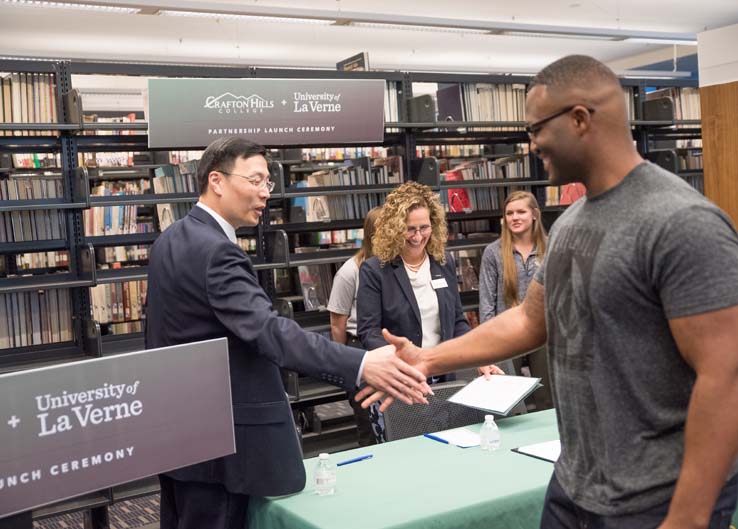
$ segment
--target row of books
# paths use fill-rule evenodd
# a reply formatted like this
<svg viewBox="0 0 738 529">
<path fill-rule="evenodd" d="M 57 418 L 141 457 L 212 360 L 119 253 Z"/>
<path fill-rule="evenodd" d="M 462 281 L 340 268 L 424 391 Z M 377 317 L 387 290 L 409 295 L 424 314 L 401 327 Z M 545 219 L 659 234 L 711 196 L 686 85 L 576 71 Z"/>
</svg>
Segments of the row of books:
<svg viewBox="0 0 738 529">
<path fill-rule="evenodd" d="M 523 178 L 530 174 L 530 159 L 526 156 L 513 156 L 494 160 L 488 159 L 475 160 L 463 163 L 455 168 L 447 171 L 442 176 L 443 181 L 466 181 L 513 178 Z M 501 208 L 506 194 L 504 187 L 486 187 L 474 188 L 450 188 L 445 193 L 441 193 L 441 200 L 448 212 L 460 212 L 469 213 L 473 211 L 493 211 Z M 529 186 L 512 186 L 530 191 Z M 512 187 L 508 187 L 508 192 L 512 190 Z"/>
<path fill-rule="evenodd" d="M 187 160 L 176 165 L 172 164 L 155 168 L 155 176 L 152 181 L 155 194 L 184 193 L 192 194 L 198 192 L 196 173 L 197 173 L 198 160 Z M 196 200 L 189 202 L 156 204 L 160 232 L 163 231 L 176 221 L 184 217 L 188 214 Z"/>
<path fill-rule="evenodd" d="M 366 158 L 355 160 L 349 165 L 344 165 L 318 171 L 308 175 L 305 179 L 294 184 L 292 188 L 310 188 L 340 186 L 348 188 L 355 185 L 392 185 L 401 183 L 404 179 L 402 158 L 397 155 L 387 158 L 372 160 Z M 333 220 L 342 220 L 363 218 L 371 208 L 383 204 L 386 193 L 371 193 L 365 194 L 321 195 L 295 198 L 291 200 L 292 209 L 302 208 L 305 222 L 327 222 Z M 298 216 L 292 215 L 292 221 L 298 221 Z"/>
<path fill-rule="evenodd" d="M 703 160 L 702 149 L 689 149 L 677 153 L 678 170 L 698 170 L 703 169 Z"/>
<path fill-rule="evenodd" d="M 464 157 L 480 157 L 486 154 L 484 145 L 459 145 L 452 144 L 448 145 L 424 145 L 416 146 L 416 158 L 427 157 L 443 158 Z"/>
<path fill-rule="evenodd" d="M 526 85 L 517 83 L 511 84 L 469 83 L 461 85 L 463 92 L 464 113 L 462 121 L 525 121 L 525 107 Z M 508 127 L 500 127 L 496 130 L 515 130 Z M 447 117 L 439 115 L 439 122 L 441 117 Z"/>
<path fill-rule="evenodd" d="M 149 216 L 140 217 L 139 212 L 140 205 L 134 204 L 94 207 L 83 211 L 83 217 L 85 236 L 115 235 L 137 233 L 148 233 L 154 231 L 153 219 Z M 140 195 L 149 191 L 152 183 L 146 179 L 125 181 L 107 181 L 93 187 L 90 192 L 90 196 L 111 196 Z"/>
<path fill-rule="evenodd" d="M 8 243 L 39 240 L 58 240 L 66 238 L 66 217 L 63 211 L 51 209 L 47 210 L 19 211 L 0 212 L 0 243 Z"/>
<path fill-rule="evenodd" d="M 136 122 L 136 113 L 130 113 L 122 116 L 104 117 L 93 114 L 84 114 L 83 119 L 84 123 L 88 124 L 99 123 L 132 123 Z M 127 130 L 104 130 L 99 129 L 95 130 L 88 130 L 83 133 L 86 135 L 94 135 L 98 136 L 107 135 L 127 135 L 136 134 L 141 131 Z"/>
<path fill-rule="evenodd" d="M 531 176 L 530 159 L 527 148 L 518 153 L 508 156 L 503 156 L 492 159 L 484 158 L 458 162 L 452 159 L 441 160 L 439 167 L 443 173 L 442 180 L 478 180 L 501 179 L 516 179 L 525 178 Z"/>
<path fill-rule="evenodd" d="M 78 156 L 78 162 L 79 166 L 88 167 L 129 167 L 134 165 L 134 158 L 139 153 L 128 151 L 121 151 L 119 152 L 81 152 Z"/>
<path fill-rule="evenodd" d="M 61 167 L 61 156 L 57 153 L 21 153 L 12 155 L 12 166 L 15 168 L 56 168 Z"/>
<path fill-rule="evenodd" d="M 179 165 L 187 162 L 196 161 L 200 159 L 202 155 L 203 150 L 180 150 L 176 151 L 169 151 L 169 163 L 175 165 Z"/>
<path fill-rule="evenodd" d="M 71 303 L 69 289 L 47 289 L 42 290 L 4 294 L 0 294 L 0 349 L 14 348 L 53 343 L 71 341 L 73 337 Z"/>
<path fill-rule="evenodd" d="M 26 175 L 15 173 L 4 179 L 0 179 L 0 201 L 11 200 L 28 200 L 45 199 L 62 198 L 64 194 L 63 184 L 61 176 L 48 176 Z"/>
<path fill-rule="evenodd" d="M 305 222 L 327 222 L 338 220 L 360 219 L 366 216 L 371 209 L 384 204 L 387 193 L 368 193 L 366 194 L 356 194 L 340 196 L 333 195 L 327 196 L 314 196 L 293 199 L 293 206 L 305 207 Z"/>
<path fill-rule="evenodd" d="M 143 321 L 140 320 L 136 321 L 115 323 L 110 323 L 104 326 L 102 330 L 104 335 L 122 335 L 143 332 Z"/>
<path fill-rule="evenodd" d="M 91 196 L 142 195 L 149 193 L 153 190 L 153 194 L 169 194 L 173 193 L 192 194 L 197 191 L 196 175 L 197 161 L 191 161 L 176 165 L 168 165 L 155 168 L 155 178 L 120 181 L 105 181 L 91 189 Z M 84 212 L 85 233 L 89 236 L 112 235 L 135 233 L 149 233 L 155 231 L 153 219 L 147 215 L 142 216 L 139 212 L 140 206 L 133 204 L 112 206 L 94 207 Z M 161 232 L 175 221 L 186 215 L 195 201 L 194 197 L 191 202 L 179 203 L 164 203 L 156 205 L 159 227 Z"/>
<path fill-rule="evenodd" d="M 197 161 L 191 160 L 176 165 L 170 164 L 155 168 L 154 172 L 155 176 L 152 180 L 155 194 L 178 193 L 194 193 L 198 192 L 197 179 L 196 175 L 197 169 Z"/>
<path fill-rule="evenodd" d="M 383 147 L 364 147 L 358 146 L 356 147 L 322 148 L 306 148 L 302 149 L 302 159 L 306 161 L 336 161 L 354 159 L 365 157 L 374 158 L 385 158 L 389 156 L 388 149 Z"/>
<path fill-rule="evenodd" d="M 395 122 L 399 121 L 398 91 L 394 83 L 387 81 L 385 84 L 384 111 L 384 122 Z"/>
<path fill-rule="evenodd" d="M 134 204 L 129 205 L 93 207 L 82 212 L 83 221 L 85 226 L 85 235 L 89 236 L 102 235 L 116 235 L 128 233 L 145 233 L 149 230 L 145 228 L 140 232 L 137 226 L 138 222 L 138 205 Z M 152 185 L 148 179 L 142 178 L 137 180 L 115 181 L 103 182 L 90 188 L 90 197 L 104 197 L 130 195 L 139 195 L 148 191 Z"/>
<path fill-rule="evenodd" d="M 83 211 L 85 236 L 99 236 L 120 235 L 157 232 L 154 221 L 151 215 L 141 214 L 141 210 L 147 211 L 140 206 L 133 204 L 124 205 L 93 207 Z"/>
<path fill-rule="evenodd" d="M 333 248 L 344 247 L 361 247 L 363 238 L 363 229 L 349 229 L 345 230 L 328 230 L 308 233 L 301 236 L 305 243 L 312 246 L 333 247 Z"/>
<path fill-rule="evenodd" d="M 96 247 L 95 252 L 96 263 L 99 265 L 113 265 L 115 264 L 148 261 L 150 245 L 128 245 L 126 246 Z"/>
<path fill-rule="evenodd" d="M 146 297 L 147 281 L 127 281 L 102 284 L 90 288 L 91 312 L 92 318 L 102 324 L 130 321 L 143 319 L 144 315 L 143 309 Z"/>
<path fill-rule="evenodd" d="M 69 264 L 69 254 L 67 250 L 59 251 L 35 252 L 19 254 L 14 256 L 16 269 L 20 271 L 27 271 L 44 269 L 63 268 L 68 268 Z"/>
<path fill-rule="evenodd" d="M 403 183 L 404 173 L 402 159 L 399 155 L 386 158 L 374 159 L 362 158 L 347 160 L 341 165 L 322 166 L 320 170 L 315 171 L 308 175 L 302 186 L 307 187 L 340 186 L 369 185 L 387 185 Z M 292 172 L 297 172 L 301 167 L 295 167 Z M 301 182 L 295 182 L 295 186 L 300 187 Z M 304 169 L 310 170 L 310 165 Z"/>
<path fill-rule="evenodd" d="M 526 85 L 518 83 L 506 84 L 478 83 L 467 83 L 465 84 L 453 84 L 436 90 L 435 96 L 437 107 L 437 121 L 525 121 Z M 632 87 L 623 87 L 623 93 L 630 119 L 634 119 L 634 91 Z M 516 130 L 520 127 L 486 127 L 485 130 Z"/>
<path fill-rule="evenodd" d="M 492 228 L 490 219 L 478 219 L 475 220 L 449 221 L 449 233 L 459 233 L 463 234 L 474 233 L 491 233 Z"/>
<path fill-rule="evenodd" d="M 58 121 L 55 93 L 55 75 L 47 73 L 12 73 L 8 74 L 0 73 L 0 122 L 7 123 L 54 123 Z M 54 131 L 0 131 L 0 135 L 9 136 L 24 136 L 53 135 Z"/>
</svg>

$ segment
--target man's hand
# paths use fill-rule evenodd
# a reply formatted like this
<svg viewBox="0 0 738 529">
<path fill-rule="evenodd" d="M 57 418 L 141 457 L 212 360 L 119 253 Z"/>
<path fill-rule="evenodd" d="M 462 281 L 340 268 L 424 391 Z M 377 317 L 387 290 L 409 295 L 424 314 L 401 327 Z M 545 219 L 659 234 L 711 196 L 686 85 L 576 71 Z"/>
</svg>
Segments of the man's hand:
<svg viewBox="0 0 738 529">
<path fill-rule="evenodd" d="M 426 381 L 424 374 L 406 363 L 395 355 L 395 349 L 394 345 L 387 345 L 368 352 L 364 364 L 362 378 L 373 391 L 379 390 L 408 404 L 421 403 L 428 404 L 425 395 L 432 393 Z"/>
<path fill-rule="evenodd" d="M 382 335 L 388 344 L 395 346 L 396 350 L 396 355 L 409 364 L 421 371 L 428 377 L 429 372 L 429 367 L 423 363 L 423 350 L 412 343 L 409 339 L 391 334 L 387 329 L 382 329 Z"/>
<path fill-rule="evenodd" d="M 477 368 L 478 374 L 484 376 L 486 380 L 490 380 L 492 375 L 505 375 L 505 372 L 494 364 L 483 366 Z"/>
<path fill-rule="evenodd" d="M 382 329 L 383 336 L 388 343 L 396 349 L 396 356 L 427 374 L 427 368 L 422 362 L 422 349 L 414 345 L 411 341 L 406 338 L 393 335 L 386 329 Z M 383 400 L 379 410 L 383 412 L 395 401 L 391 392 L 381 391 L 383 389 L 370 384 L 357 393 L 354 400 L 361 402 L 362 408 L 367 408 L 373 403 L 379 400 Z M 428 390 L 426 394 L 433 392 L 426 383 L 425 386 Z M 424 398 L 421 402 L 427 404 L 427 402 Z M 385 395 L 389 392 L 389 396 Z M 409 403 L 403 399 L 404 402 Z"/>
</svg>

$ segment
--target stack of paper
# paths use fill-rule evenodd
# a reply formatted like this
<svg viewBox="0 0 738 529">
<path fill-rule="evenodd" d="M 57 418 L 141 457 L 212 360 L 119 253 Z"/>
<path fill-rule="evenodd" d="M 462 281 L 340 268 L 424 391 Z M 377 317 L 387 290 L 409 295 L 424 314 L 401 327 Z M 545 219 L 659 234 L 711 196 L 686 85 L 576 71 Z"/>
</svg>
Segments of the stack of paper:
<svg viewBox="0 0 738 529">
<path fill-rule="evenodd" d="M 518 448 L 512 449 L 512 451 L 516 452 L 536 458 L 551 462 L 556 462 L 560 455 L 561 447 L 559 439 L 520 447 Z"/>
<path fill-rule="evenodd" d="M 483 376 L 477 378 L 448 399 L 451 402 L 501 415 L 507 415 L 517 403 L 526 397 L 536 389 L 541 386 L 539 378 L 504 375 L 492 375 L 490 380 L 486 380 Z"/>
<path fill-rule="evenodd" d="M 472 431 L 464 427 L 452 429 L 423 435 L 426 437 L 442 443 L 454 445 L 462 448 L 466 448 L 480 445 L 480 437 L 478 431 Z"/>
</svg>

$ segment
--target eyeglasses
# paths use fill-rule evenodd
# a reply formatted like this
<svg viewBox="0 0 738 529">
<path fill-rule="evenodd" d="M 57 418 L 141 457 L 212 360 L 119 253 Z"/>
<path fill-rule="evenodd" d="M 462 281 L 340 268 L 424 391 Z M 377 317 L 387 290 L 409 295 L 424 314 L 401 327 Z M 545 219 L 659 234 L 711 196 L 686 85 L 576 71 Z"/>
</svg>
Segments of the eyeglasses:
<svg viewBox="0 0 738 529">
<path fill-rule="evenodd" d="M 408 227 L 405 232 L 405 237 L 410 238 L 415 237 L 416 233 L 420 233 L 423 237 L 429 234 L 432 230 L 432 226 L 428 225 L 424 225 L 419 227 Z"/>
<path fill-rule="evenodd" d="M 265 178 L 257 180 L 251 177 L 235 173 L 228 172 L 222 171 L 217 171 L 223 174 L 228 175 L 237 176 L 246 179 L 250 183 L 260 189 L 265 189 L 271 193 L 275 186 L 275 182 L 270 180 L 269 178 Z"/>
<path fill-rule="evenodd" d="M 547 117 L 525 126 L 525 130 L 530 137 L 532 137 L 539 133 L 540 131 L 546 123 L 556 118 L 566 114 L 570 112 L 578 106 L 584 106 L 580 104 L 576 104 L 567 107 Z M 589 107 L 585 107 L 591 114 L 595 112 L 595 109 Z"/>
</svg>

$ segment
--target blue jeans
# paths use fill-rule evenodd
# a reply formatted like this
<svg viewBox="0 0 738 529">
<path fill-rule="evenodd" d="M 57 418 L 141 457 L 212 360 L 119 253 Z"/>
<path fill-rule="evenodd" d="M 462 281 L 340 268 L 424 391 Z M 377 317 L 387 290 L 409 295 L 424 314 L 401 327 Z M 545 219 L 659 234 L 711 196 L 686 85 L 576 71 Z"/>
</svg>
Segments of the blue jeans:
<svg viewBox="0 0 738 529">
<path fill-rule="evenodd" d="M 670 501 L 664 503 L 639 513 L 617 516 L 606 516 L 596 514 L 576 506 L 565 493 L 556 478 L 554 473 L 551 479 L 546 495 L 540 529 L 655 529 L 662 523 L 667 514 Z M 734 476 L 726 484 L 722 490 L 715 504 L 708 529 L 728 529 L 738 498 L 738 476 Z"/>
</svg>

